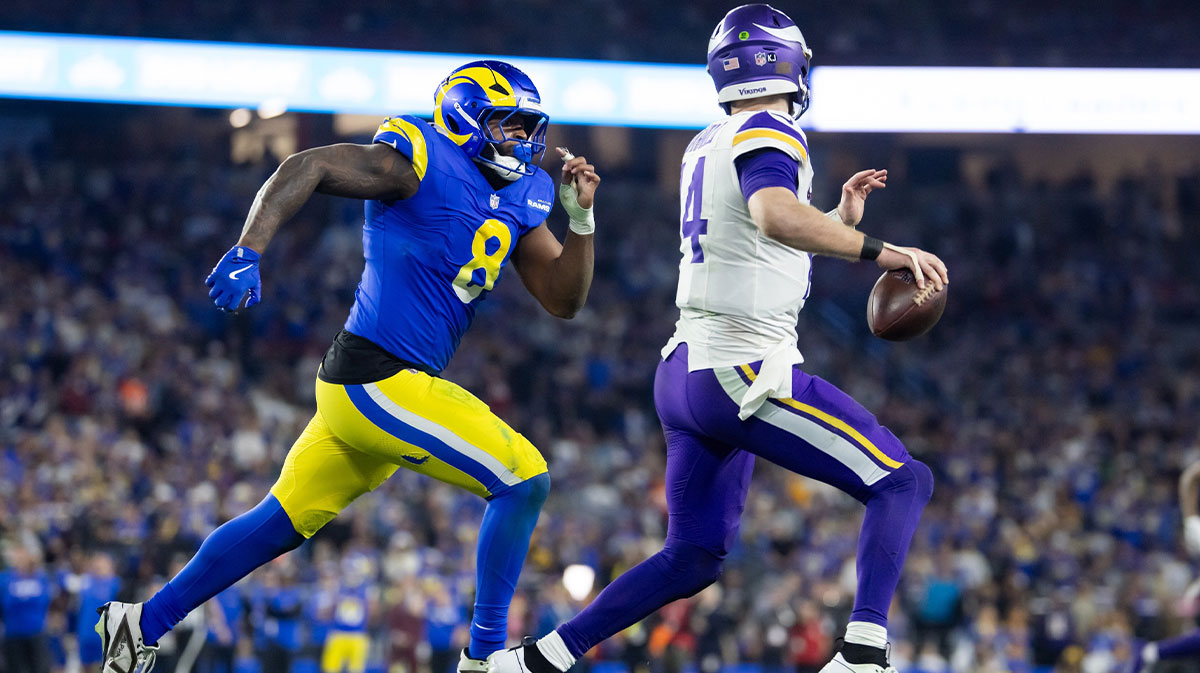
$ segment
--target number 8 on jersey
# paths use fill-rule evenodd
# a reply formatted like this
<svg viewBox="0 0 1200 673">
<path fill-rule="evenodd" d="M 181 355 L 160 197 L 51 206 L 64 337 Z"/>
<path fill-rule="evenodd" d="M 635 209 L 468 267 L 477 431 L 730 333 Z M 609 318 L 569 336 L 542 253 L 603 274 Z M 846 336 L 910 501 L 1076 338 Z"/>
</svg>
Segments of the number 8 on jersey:
<svg viewBox="0 0 1200 673">
<path fill-rule="evenodd" d="M 495 219 L 488 219 L 476 230 L 471 244 L 473 259 L 460 269 L 453 283 L 453 288 L 456 294 L 463 303 L 469 303 L 479 296 L 482 291 L 491 291 L 498 276 L 503 262 L 507 255 L 511 246 L 511 232 L 503 223 Z M 499 243 L 493 245 L 493 240 Z"/>
</svg>

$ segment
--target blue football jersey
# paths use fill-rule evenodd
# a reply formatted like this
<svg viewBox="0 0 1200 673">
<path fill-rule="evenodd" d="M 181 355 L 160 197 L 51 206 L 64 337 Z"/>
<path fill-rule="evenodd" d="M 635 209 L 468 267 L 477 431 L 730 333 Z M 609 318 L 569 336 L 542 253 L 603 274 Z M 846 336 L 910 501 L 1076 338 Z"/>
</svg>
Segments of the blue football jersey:
<svg viewBox="0 0 1200 673">
<path fill-rule="evenodd" d="M 5 635 L 11 637 L 25 637 L 44 633 L 48 609 L 55 592 L 49 576 L 44 571 L 36 570 L 28 574 L 22 573 L 15 570 L 0 571 L 0 612 L 2 612 Z"/>
<path fill-rule="evenodd" d="M 333 628 L 340 631 L 359 632 L 366 630 L 369 613 L 368 585 L 364 583 L 356 586 L 345 586 L 339 587 L 335 602 L 332 624 Z"/>
<path fill-rule="evenodd" d="M 365 267 L 345 329 L 376 343 L 400 359 L 437 371 L 444 369 L 474 317 L 478 305 L 492 290 L 520 237 L 543 223 L 552 207 L 555 187 L 550 176 L 541 170 L 494 190 L 475 163 L 451 140 L 417 117 L 404 116 L 385 119 L 373 141 L 388 144 L 408 158 L 421 182 L 417 193 L 407 200 L 366 202 L 363 240 Z"/>
<path fill-rule="evenodd" d="M 81 640 L 94 638 L 97 643 L 101 640 L 95 632 L 93 617 L 98 609 L 108 602 L 116 599 L 121 587 L 121 581 L 119 577 L 113 576 L 101 577 L 88 573 L 81 576 L 78 597 L 79 602 L 77 624 L 77 637 Z"/>
</svg>

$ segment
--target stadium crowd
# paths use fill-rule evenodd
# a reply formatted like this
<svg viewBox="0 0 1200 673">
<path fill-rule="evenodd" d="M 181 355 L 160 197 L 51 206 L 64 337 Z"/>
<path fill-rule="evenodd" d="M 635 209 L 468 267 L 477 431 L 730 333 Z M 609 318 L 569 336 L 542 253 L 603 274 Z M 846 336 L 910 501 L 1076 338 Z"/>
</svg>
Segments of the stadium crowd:
<svg viewBox="0 0 1200 673">
<path fill-rule="evenodd" d="M 244 42 L 295 44 L 414 51 L 464 51 L 525 56 L 683 62 L 699 62 L 707 35 L 734 2 L 709 0 L 641 3 L 599 0 L 566 3 L 543 0 L 414 0 L 401 6 L 387 0 L 362 0 L 350 6 L 316 0 L 246 3 L 235 0 L 138 0 L 84 4 L 63 0 L 7 0 L 0 9 L 1 29 Z M 813 0 L 803 3 L 775 3 L 794 17 L 816 49 L 818 65 L 1102 66 L 1193 67 L 1200 59 L 1200 15 L 1189 0 L 1144 0 L 1135 3 L 1112 0 L 1062 0 L 1052 3 L 973 0 L 959 4 L 929 0 L 845 2 Z"/>
<path fill-rule="evenodd" d="M 1134 638 L 1162 637 L 1185 627 L 1192 570 L 1182 553 L 1174 483 L 1184 464 L 1200 459 L 1200 289 L 1191 262 L 1200 251 L 1200 169 L 1169 177 L 1140 167 L 1105 189 L 1085 172 L 1066 182 L 1025 179 L 1002 161 L 978 185 L 963 178 L 933 186 L 895 181 L 871 202 L 864 228 L 936 250 L 952 269 L 951 299 L 943 322 L 926 338 L 894 346 L 868 336 L 862 304 L 877 269 L 825 259 L 817 263 L 815 290 L 798 326 L 807 368 L 841 385 L 878 414 L 935 473 L 938 484 L 915 541 L 890 626 L 896 665 L 914 672 L 1109 671 L 1127 658 Z M 0 166 L 0 538 L 5 560 L 0 582 L 7 673 L 56 671 L 96 659 L 93 608 L 109 598 L 145 599 L 218 523 L 254 505 L 271 485 L 288 447 L 310 417 L 315 366 L 345 317 L 361 267 L 361 204 L 319 198 L 279 235 L 263 259 L 264 302 L 234 318 L 213 310 L 201 281 L 233 239 L 253 195 L 274 166 L 233 165 L 204 138 L 150 151 L 147 126 L 132 124 L 89 147 L 95 128 L 58 120 L 54 145 L 12 150 Z M 488 298 L 446 376 L 477 394 L 548 456 L 553 483 L 512 612 L 510 637 L 544 633 L 582 607 L 561 584 L 565 566 L 582 563 L 596 570 L 596 588 L 658 548 L 664 535 L 663 446 L 650 398 L 657 352 L 671 332 L 678 248 L 676 197 L 619 174 L 606 174 L 600 198 L 596 278 L 586 310 L 570 323 L 547 317 L 510 277 Z M 463 644 L 473 582 L 473 548 L 482 501 L 403 469 L 296 551 L 213 600 L 164 645 L 160 671 L 315 671 L 327 636 L 337 629 L 366 633 L 373 671 L 449 673 Z M 719 584 L 600 645 L 581 666 L 601 670 L 813 672 L 825 662 L 850 610 L 859 504 L 839 493 L 760 462 L 737 543 Z M 366 586 L 358 620 L 338 614 L 344 591 Z M 46 644 L 45 664 L 16 647 Z"/>
</svg>

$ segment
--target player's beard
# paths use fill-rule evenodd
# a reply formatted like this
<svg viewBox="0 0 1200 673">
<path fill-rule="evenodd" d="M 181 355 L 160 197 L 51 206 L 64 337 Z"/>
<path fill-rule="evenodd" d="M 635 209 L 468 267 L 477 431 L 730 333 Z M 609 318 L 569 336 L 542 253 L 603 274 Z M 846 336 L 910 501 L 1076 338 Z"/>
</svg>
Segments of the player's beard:
<svg viewBox="0 0 1200 673">
<path fill-rule="evenodd" d="M 477 161 L 482 168 L 490 170 L 499 177 L 507 181 L 515 181 L 524 175 L 521 171 L 525 163 L 515 157 L 501 154 L 491 145 L 487 145 L 482 151 L 487 160 L 495 163 L 488 163 L 484 161 Z"/>
</svg>

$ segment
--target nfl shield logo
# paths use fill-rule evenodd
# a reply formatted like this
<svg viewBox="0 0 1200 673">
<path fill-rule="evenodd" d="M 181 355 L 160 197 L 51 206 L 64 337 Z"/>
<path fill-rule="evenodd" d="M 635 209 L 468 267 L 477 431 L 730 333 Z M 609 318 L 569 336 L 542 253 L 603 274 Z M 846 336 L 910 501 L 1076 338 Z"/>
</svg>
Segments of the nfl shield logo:
<svg viewBox="0 0 1200 673">
<path fill-rule="evenodd" d="M 767 62 L 767 55 L 763 52 L 759 52 L 754 55 L 755 62 L 757 66 L 764 66 Z"/>
<path fill-rule="evenodd" d="M 496 209 L 499 206 L 500 200 L 499 196 L 496 194 L 491 194 L 489 200 L 490 206 L 492 209 Z"/>
</svg>

